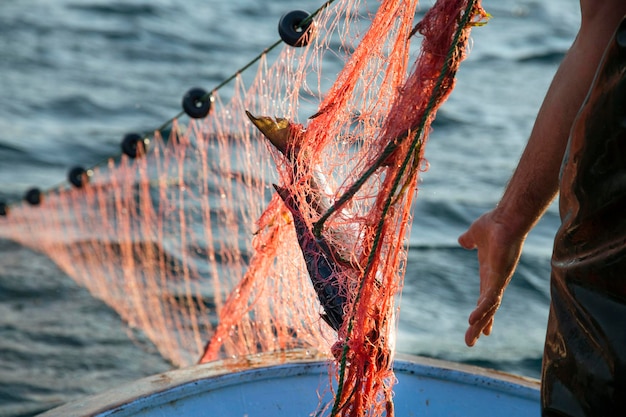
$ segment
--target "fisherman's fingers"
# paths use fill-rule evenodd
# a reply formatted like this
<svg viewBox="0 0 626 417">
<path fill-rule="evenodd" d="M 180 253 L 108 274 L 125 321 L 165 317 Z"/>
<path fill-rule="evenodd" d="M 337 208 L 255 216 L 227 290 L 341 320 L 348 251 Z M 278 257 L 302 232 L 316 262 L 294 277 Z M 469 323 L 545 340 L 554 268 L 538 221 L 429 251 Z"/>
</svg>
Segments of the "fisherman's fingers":
<svg viewBox="0 0 626 417">
<path fill-rule="evenodd" d="M 470 226 L 466 232 L 459 236 L 458 241 L 461 247 L 469 250 L 476 249 L 477 245 L 475 237 L 475 231 L 476 225 L 475 227 L 476 222 Z"/>
<path fill-rule="evenodd" d="M 468 321 L 470 325 L 474 325 L 478 323 L 482 323 L 483 327 L 487 325 L 487 320 L 493 317 L 500 306 L 502 297 L 500 292 L 500 294 L 493 292 L 490 294 L 482 294 L 478 300 L 477 305 L 470 315 Z"/>
<path fill-rule="evenodd" d="M 483 334 L 486 336 L 488 336 L 491 334 L 493 326 L 494 320 L 493 316 L 490 321 L 485 327 L 483 330 Z"/>
<path fill-rule="evenodd" d="M 468 346 L 473 346 L 479 338 L 481 334 L 489 335 L 492 329 L 494 316 L 500 305 L 501 297 L 491 298 L 493 297 L 488 297 L 481 300 L 477 307 L 470 315 L 469 322 L 469 326 L 465 336 L 465 341 Z"/>
<path fill-rule="evenodd" d="M 479 268 L 480 294 L 475 310 L 469 316 L 469 326 L 465 338 L 468 345 L 473 346 L 481 334 L 488 335 L 492 332 L 495 314 L 500 306 L 504 292 L 517 266 L 524 240 L 509 234 L 507 228 L 497 221 L 493 211 L 486 213 L 473 222 L 466 232 L 461 235 L 458 240 L 460 245 L 467 249 L 477 249 Z"/>
</svg>

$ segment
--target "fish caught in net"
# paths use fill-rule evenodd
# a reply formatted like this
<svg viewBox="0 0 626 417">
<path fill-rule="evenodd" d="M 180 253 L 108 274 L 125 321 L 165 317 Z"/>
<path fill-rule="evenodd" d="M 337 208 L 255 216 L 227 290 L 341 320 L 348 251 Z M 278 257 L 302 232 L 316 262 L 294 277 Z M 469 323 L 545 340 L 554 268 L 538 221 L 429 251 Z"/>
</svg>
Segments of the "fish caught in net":
<svg viewBox="0 0 626 417">
<path fill-rule="evenodd" d="M 256 77 L 247 85 L 239 74 L 227 100 L 216 89 L 207 94 L 191 89 L 185 101 L 190 118 L 175 118 L 168 126 L 134 142 L 131 152 L 77 175 L 78 187 L 62 187 L 43 194 L 37 204 L 17 204 L 0 217 L 0 235 L 46 254 L 79 283 L 116 310 L 128 325 L 145 333 L 163 356 L 177 366 L 266 352 L 308 349 L 329 355 L 335 402 L 320 405 L 319 414 L 350 416 L 393 414 L 393 358 L 395 331 L 407 252 L 405 238 L 410 226 L 418 176 L 423 167 L 424 146 L 437 110 L 454 88 L 455 74 L 467 52 L 470 29 L 488 18 L 477 0 L 440 0 L 421 16 L 417 0 L 382 0 L 372 12 L 362 0 L 327 1 L 314 15 L 295 13 L 281 23 L 281 33 L 287 44 L 273 60 L 266 52 L 258 58 Z M 326 60 L 342 60 L 342 71 L 332 77 L 322 71 Z"/>
</svg>

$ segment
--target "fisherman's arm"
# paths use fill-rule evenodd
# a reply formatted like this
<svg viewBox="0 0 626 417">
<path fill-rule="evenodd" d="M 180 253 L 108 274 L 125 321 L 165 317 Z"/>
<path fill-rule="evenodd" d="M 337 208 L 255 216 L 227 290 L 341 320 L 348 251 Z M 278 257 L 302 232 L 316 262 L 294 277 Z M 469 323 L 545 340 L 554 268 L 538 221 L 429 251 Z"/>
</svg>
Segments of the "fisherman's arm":
<svg viewBox="0 0 626 417">
<path fill-rule="evenodd" d="M 587 93 L 607 42 L 626 11 L 626 3 L 621 0 L 581 1 L 582 21 L 578 35 L 557 71 L 538 114 L 527 145 L 500 202 L 496 208 L 477 219 L 459 239 L 459 243 L 466 249 L 478 249 L 480 284 L 480 294 L 476 308 L 471 314 L 465 340 L 469 346 L 474 345 L 481 333 L 487 335 L 491 332 L 494 315 L 500 305 L 503 293 L 510 280 L 517 265 L 526 236 L 546 210 L 557 193 L 560 167 L 572 124 Z"/>
</svg>

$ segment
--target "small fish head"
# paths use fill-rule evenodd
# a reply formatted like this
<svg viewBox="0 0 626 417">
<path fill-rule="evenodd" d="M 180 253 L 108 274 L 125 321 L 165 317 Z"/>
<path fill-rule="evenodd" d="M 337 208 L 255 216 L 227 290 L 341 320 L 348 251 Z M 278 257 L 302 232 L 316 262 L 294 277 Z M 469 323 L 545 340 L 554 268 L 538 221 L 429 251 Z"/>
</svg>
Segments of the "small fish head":
<svg viewBox="0 0 626 417">
<path fill-rule="evenodd" d="M 298 124 L 293 123 L 287 119 L 283 118 L 274 118 L 266 116 L 255 116 L 246 110 L 246 114 L 252 122 L 268 139 L 280 152 L 286 155 L 290 146 L 294 146 L 293 139 L 297 133 L 302 131 L 302 126 Z"/>
</svg>

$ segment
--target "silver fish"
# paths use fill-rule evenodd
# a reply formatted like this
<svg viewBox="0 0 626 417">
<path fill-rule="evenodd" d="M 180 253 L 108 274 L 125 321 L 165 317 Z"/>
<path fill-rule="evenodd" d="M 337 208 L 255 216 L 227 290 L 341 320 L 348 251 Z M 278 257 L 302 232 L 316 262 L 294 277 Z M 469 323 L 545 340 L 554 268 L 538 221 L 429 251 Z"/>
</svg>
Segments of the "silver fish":
<svg viewBox="0 0 626 417">
<path fill-rule="evenodd" d="M 276 191 L 292 214 L 297 237 L 313 287 L 325 312 L 321 316 L 334 330 L 340 330 L 344 320 L 344 306 L 347 300 L 345 292 L 339 282 L 339 277 L 344 271 L 343 261 L 339 257 L 336 250 L 323 238 L 317 240 L 306 222 L 300 210 L 300 205 L 297 197 L 287 189 L 274 185 Z"/>
<path fill-rule="evenodd" d="M 297 237 L 313 287 L 325 312 L 320 316 L 334 329 L 339 331 L 344 321 L 344 307 L 347 301 L 345 286 L 340 283 L 339 278 L 351 269 L 355 270 L 354 266 L 344 259 L 339 248 L 332 244 L 325 238 L 316 238 L 309 227 L 302 212 L 302 208 L 304 204 L 312 207 L 319 216 L 331 206 L 328 197 L 326 180 L 319 170 L 313 169 L 308 180 L 308 192 L 303 194 L 291 192 L 287 187 L 274 186 L 278 194 L 292 214 Z M 251 121 L 270 141 L 279 151 L 283 153 L 294 166 L 294 178 L 297 173 L 295 159 L 300 150 L 298 140 L 303 131 L 303 126 L 291 123 L 288 119 L 265 117 L 256 117 L 246 112 Z"/>
</svg>

